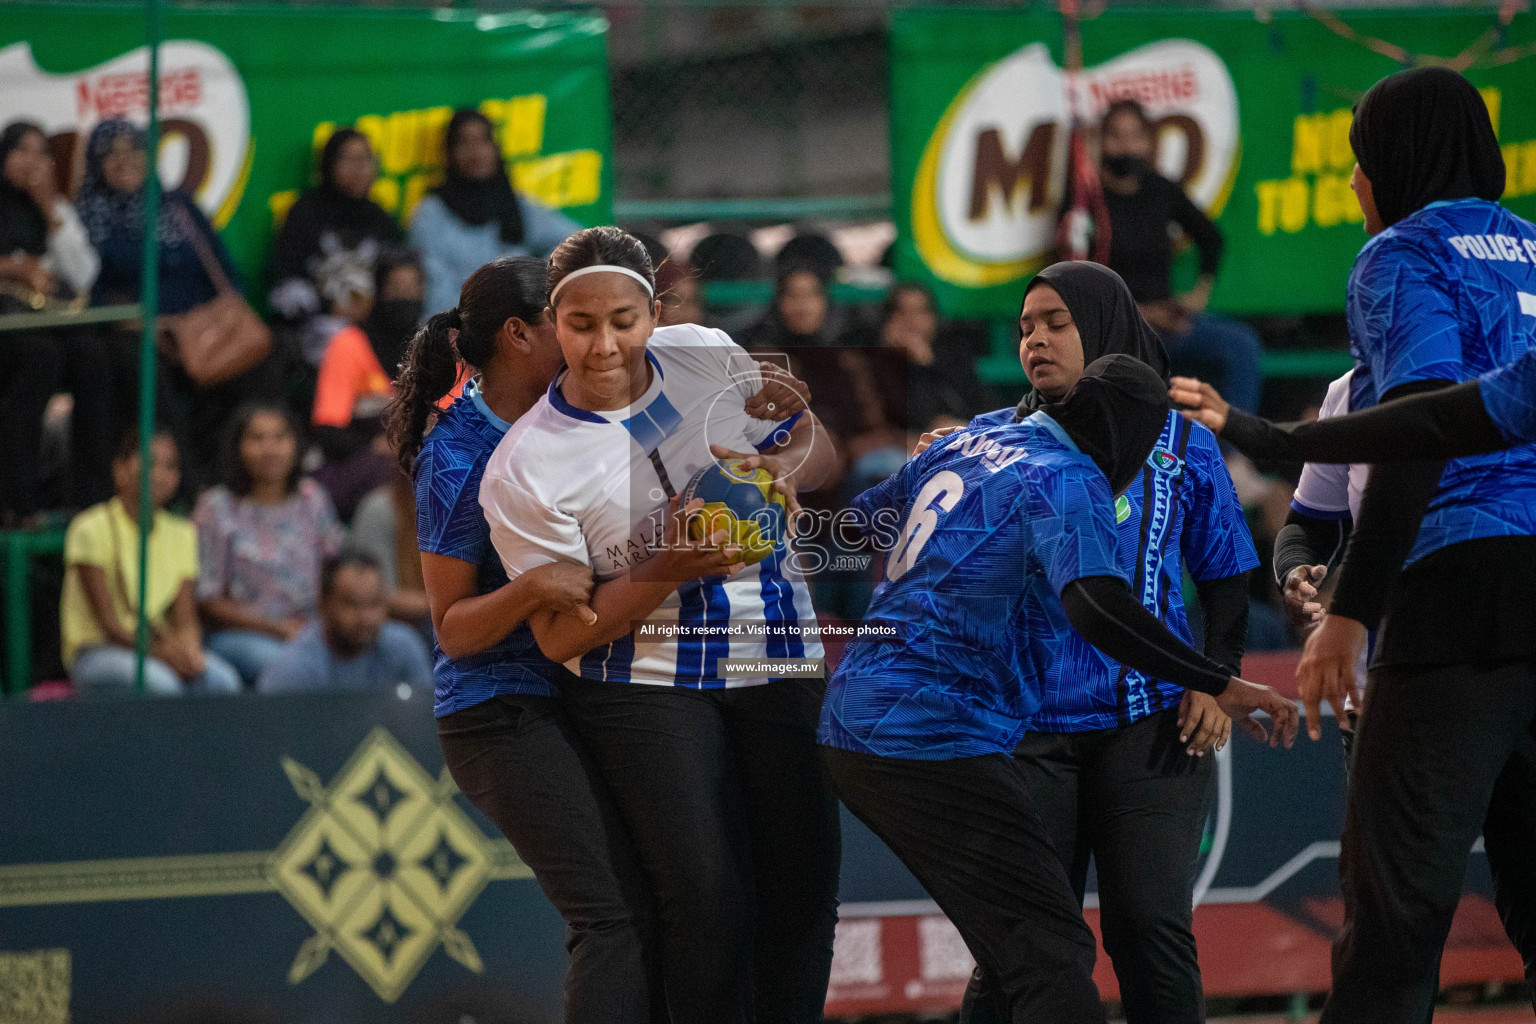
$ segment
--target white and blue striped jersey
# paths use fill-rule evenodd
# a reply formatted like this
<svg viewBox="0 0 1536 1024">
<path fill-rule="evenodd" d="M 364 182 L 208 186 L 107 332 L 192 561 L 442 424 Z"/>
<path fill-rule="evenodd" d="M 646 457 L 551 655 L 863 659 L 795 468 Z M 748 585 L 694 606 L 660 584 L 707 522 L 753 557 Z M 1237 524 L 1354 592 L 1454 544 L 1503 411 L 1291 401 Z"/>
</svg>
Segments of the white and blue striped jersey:
<svg viewBox="0 0 1536 1024">
<path fill-rule="evenodd" d="M 765 449 L 785 437 L 794 420 L 781 424 L 748 416 L 743 403 L 763 386 L 757 363 L 723 332 L 691 325 L 657 328 L 647 346 L 653 380 L 643 397 L 624 409 L 596 412 L 572 406 L 562 395 L 563 372 L 540 401 L 510 429 L 489 460 L 479 492 L 494 545 L 510 578 L 543 564 L 564 560 L 590 567 L 600 584 L 619 577 L 652 555 L 664 521 L 668 495 L 680 491 L 695 472 L 713 462 L 711 443 L 734 450 Z M 823 653 L 808 589 L 782 542 L 778 551 L 726 581 L 687 581 L 648 617 L 645 636 L 636 631 L 565 665 L 585 679 L 713 689 L 765 683 L 767 678 L 725 678 L 718 662 L 724 658 L 821 658 Z M 667 625 L 686 634 L 668 637 Z"/>
<path fill-rule="evenodd" d="M 1365 464 L 1340 464 L 1306 463 L 1293 494 L 1291 508 L 1302 514 L 1318 519 L 1358 518 L 1360 504 L 1370 467 Z M 1352 369 L 1330 384 L 1318 413 L 1319 421 L 1347 414 L 1352 410 L 1351 392 L 1356 371 Z"/>
</svg>

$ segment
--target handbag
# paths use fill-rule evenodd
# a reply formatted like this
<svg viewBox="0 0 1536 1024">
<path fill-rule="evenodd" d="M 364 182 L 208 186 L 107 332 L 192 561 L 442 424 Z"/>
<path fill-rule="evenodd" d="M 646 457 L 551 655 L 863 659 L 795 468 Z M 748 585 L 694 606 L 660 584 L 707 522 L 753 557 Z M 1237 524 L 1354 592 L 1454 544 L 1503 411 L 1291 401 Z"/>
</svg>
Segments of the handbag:
<svg viewBox="0 0 1536 1024">
<path fill-rule="evenodd" d="M 188 233 L 204 269 L 217 292 L 216 297 L 181 314 L 161 317 L 160 324 L 169 354 L 175 358 L 192 381 L 200 387 L 209 387 L 231 379 L 249 370 L 267 358 L 273 348 L 271 331 L 231 282 L 199 227 L 191 222 L 184 211 L 178 211 L 186 221 Z"/>
</svg>

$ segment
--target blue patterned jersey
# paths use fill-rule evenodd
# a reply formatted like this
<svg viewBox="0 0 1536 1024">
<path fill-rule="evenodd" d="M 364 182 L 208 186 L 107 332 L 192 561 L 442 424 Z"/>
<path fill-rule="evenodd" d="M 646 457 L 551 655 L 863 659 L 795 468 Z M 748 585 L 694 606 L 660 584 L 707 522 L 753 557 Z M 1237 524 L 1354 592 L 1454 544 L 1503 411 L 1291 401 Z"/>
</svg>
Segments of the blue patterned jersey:
<svg viewBox="0 0 1536 1024">
<path fill-rule="evenodd" d="M 439 415 L 436 425 L 427 435 L 414 467 L 419 550 L 476 564 L 479 594 L 491 593 L 509 581 L 491 542 L 488 525 L 477 497 L 486 463 L 510 426 L 490 410 L 471 381 L 460 398 Z M 525 622 L 490 649 L 460 658 L 449 658 L 434 641 L 435 716 L 441 717 L 502 694 L 552 695 L 559 668 L 543 656 Z"/>
<path fill-rule="evenodd" d="M 1010 752 L 1044 699 L 1086 669 L 1081 656 L 1102 657 L 1097 651 L 1071 652 L 1062 643 L 1072 633 L 1058 594 L 1070 581 L 1087 576 L 1124 576 L 1117 557 L 1114 500 L 1105 477 L 1049 416 L 1039 413 L 1022 423 L 958 432 L 940 441 L 885 482 L 854 499 L 853 508 L 874 525 L 873 535 L 892 540 L 884 581 L 875 591 L 864 625 L 866 636 L 850 643 L 823 705 L 819 739 L 823 744 L 888 757 L 941 760 Z"/>
<path fill-rule="evenodd" d="M 1514 362 L 1482 375 L 1480 385 L 1480 394 L 1487 412 L 1505 438 L 1512 443 L 1536 442 L 1536 347 Z M 1532 299 L 1532 315 L 1536 317 L 1536 299 Z"/>
<path fill-rule="evenodd" d="M 1353 408 L 1366 408 L 1396 387 L 1414 381 L 1442 379 L 1458 382 L 1473 379 L 1525 355 L 1536 341 L 1536 226 L 1487 201 L 1469 199 L 1432 203 L 1372 238 L 1363 248 L 1349 279 L 1347 315 L 1361 392 Z M 1409 563 L 1450 544 L 1479 538 L 1536 535 L 1536 444 L 1528 444 L 1496 454 L 1451 460 L 1422 522 Z"/>
<path fill-rule="evenodd" d="M 1198 581 L 1218 580 L 1250 571 L 1260 564 L 1244 513 L 1214 435 L 1204 426 L 1192 423 L 1173 411 L 1139 478 L 1116 501 L 1119 563 L 1141 603 L 1186 644 L 1193 641 L 1183 601 L 1183 569 Z M 1179 704 L 1183 688 L 1147 676 L 1094 651 L 1074 629 L 1066 641 L 1082 672 L 1065 679 L 1029 721 L 1031 731 L 1075 732 L 1122 726 Z M 1011 422 L 1016 410 L 1009 408 L 981 415 L 971 422 L 972 428 Z"/>
</svg>

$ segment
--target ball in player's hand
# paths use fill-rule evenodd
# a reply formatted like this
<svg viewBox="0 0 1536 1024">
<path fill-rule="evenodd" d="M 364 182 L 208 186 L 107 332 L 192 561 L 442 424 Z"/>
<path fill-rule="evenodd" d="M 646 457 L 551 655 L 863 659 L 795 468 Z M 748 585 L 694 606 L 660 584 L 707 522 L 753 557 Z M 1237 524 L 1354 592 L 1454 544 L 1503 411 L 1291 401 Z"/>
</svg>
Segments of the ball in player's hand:
<svg viewBox="0 0 1536 1024">
<path fill-rule="evenodd" d="M 679 496 L 679 505 L 686 506 L 695 499 L 701 499 L 705 505 L 689 518 L 689 533 L 696 541 L 722 530 L 729 534 L 729 543 L 741 546 L 745 563 L 754 564 L 768 557 L 779 546 L 785 536 L 786 500 L 774 487 L 772 474 L 761 468 L 748 468 L 740 460 L 720 460 L 707 465 L 692 476 Z"/>
</svg>

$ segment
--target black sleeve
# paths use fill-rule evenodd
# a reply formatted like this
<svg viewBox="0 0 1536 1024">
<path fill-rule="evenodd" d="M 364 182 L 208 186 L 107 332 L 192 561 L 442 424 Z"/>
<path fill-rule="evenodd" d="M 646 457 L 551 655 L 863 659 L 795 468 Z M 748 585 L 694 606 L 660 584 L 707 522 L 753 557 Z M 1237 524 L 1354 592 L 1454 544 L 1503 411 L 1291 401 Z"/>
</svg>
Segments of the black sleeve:
<svg viewBox="0 0 1536 1024">
<path fill-rule="evenodd" d="M 1330 613 L 1355 619 L 1371 630 L 1379 624 L 1389 590 L 1414 543 L 1422 517 L 1438 488 L 1446 460 L 1432 460 L 1373 465 L 1362 499 L 1360 513 L 1344 554 Z M 1450 381 L 1436 380 L 1406 383 L 1383 396 L 1384 401 L 1418 392 L 1451 387 Z"/>
<path fill-rule="evenodd" d="M 1248 573 L 1244 572 L 1229 577 L 1195 582 L 1204 622 L 1204 652 L 1207 658 L 1219 665 L 1230 675 L 1239 675 L 1245 650 L 1249 614 Z"/>
<path fill-rule="evenodd" d="M 1125 581 L 1113 576 L 1092 576 L 1071 581 L 1062 591 L 1061 599 L 1068 618 L 1075 629 L 1094 646 L 1116 660 L 1157 679 L 1214 695 L 1221 693 L 1228 686 L 1230 674 L 1215 662 L 1185 645 L 1135 599 Z"/>
<path fill-rule="evenodd" d="M 1281 461 L 1305 461 L 1335 463 L 1370 463 L 1453 458 L 1503 450 L 1510 447 L 1490 418 L 1483 403 L 1478 382 L 1474 381 L 1384 403 L 1370 409 L 1305 424 L 1278 425 L 1232 408 L 1220 437 L 1254 458 Z"/>
<path fill-rule="evenodd" d="M 1323 519 L 1306 515 L 1293 509 L 1289 513 L 1285 525 L 1276 537 L 1272 560 L 1276 583 L 1283 587 L 1284 581 L 1291 571 L 1300 566 L 1331 565 L 1343 549 L 1353 528 L 1353 520 L 1347 516 L 1336 519 Z"/>
<path fill-rule="evenodd" d="M 1199 269 L 1201 274 L 1214 276 L 1219 266 L 1224 246 L 1224 241 L 1219 229 L 1200 208 L 1191 201 L 1179 185 L 1170 181 L 1169 185 L 1175 194 L 1172 207 L 1172 218 L 1199 249 Z"/>
</svg>

